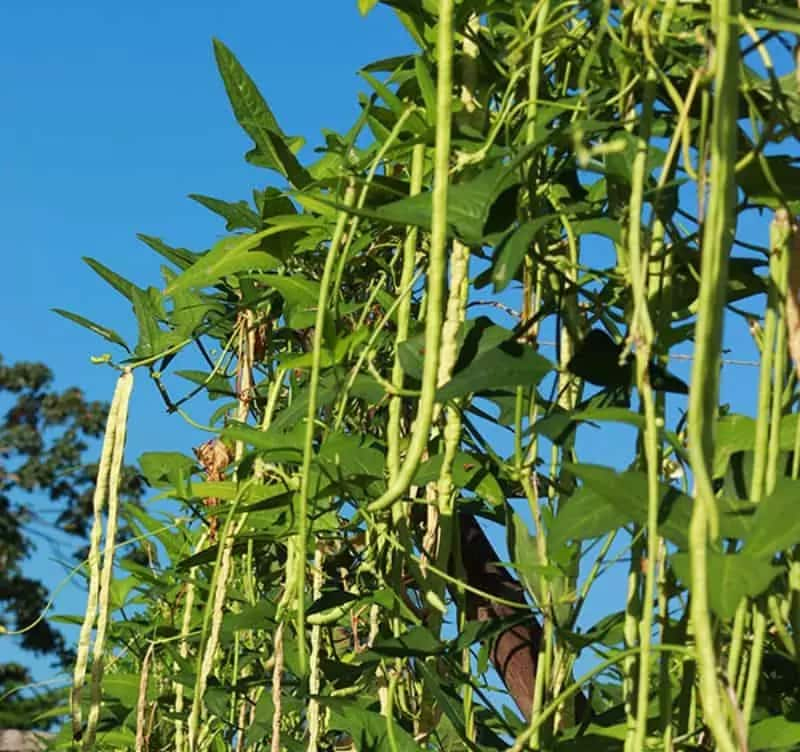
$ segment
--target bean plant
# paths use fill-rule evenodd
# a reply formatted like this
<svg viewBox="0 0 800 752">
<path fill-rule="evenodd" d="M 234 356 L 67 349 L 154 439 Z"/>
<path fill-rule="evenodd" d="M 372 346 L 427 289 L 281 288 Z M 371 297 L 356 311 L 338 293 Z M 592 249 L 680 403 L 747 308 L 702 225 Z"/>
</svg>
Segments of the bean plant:
<svg viewBox="0 0 800 752">
<path fill-rule="evenodd" d="M 796 750 L 800 744 L 800 554 L 798 393 L 800 252 L 793 218 L 800 205 L 800 170 L 795 161 L 800 105 L 794 53 L 800 10 L 783 0 L 458 0 L 384 0 L 413 40 L 416 52 L 365 64 L 359 117 L 345 133 L 327 130 L 313 152 L 284 130 L 256 85 L 224 42 L 212 46 L 234 116 L 254 144 L 245 159 L 265 172 L 247 201 L 191 196 L 225 221 L 226 236 L 198 252 L 143 235 L 141 241 L 165 260 L 161 281 L 142 289 L 94 259 L 91 267 L 133 306 L 139 339 L 128 343 L 109 326 L 59 311 L 119 348 L 96 360 L 120 370 L 100 466 L 86 574 L 88 592 L 66 722 L 56 743 L 73 749 L 196 752 L 282 750 Z M 147 451 L 138 461 L 156 499 L 143 509 L 119 503 L 117 492 L 133 378 L 158 390 L 166 410 L 206 433 L 182 453 Z M 755 418 L 719 401 L 724 329 L 749 330 L 760 357 Z M 631 431 L 602 466 L 581 459 L 589 442 L 610 442 L 616 423 Z M 120 519 L 134 532 L 128 541 L 148 564 L 115 556 Z M 607 613 L 587 623 L 583 605 L 599 589 Z M 691 378 L 679 378 L 670 359 L 676 351 L 691 354 Z M 358 0 L 365 15 L 377 0 Z"/>
</svg>

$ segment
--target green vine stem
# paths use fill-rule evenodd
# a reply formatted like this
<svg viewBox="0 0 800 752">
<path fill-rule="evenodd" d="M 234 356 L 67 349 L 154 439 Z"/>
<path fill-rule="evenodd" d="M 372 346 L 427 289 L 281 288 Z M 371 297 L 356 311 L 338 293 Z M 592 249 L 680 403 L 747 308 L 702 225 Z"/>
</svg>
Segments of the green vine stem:
<svg viewBox="0 0 800 752">
<path fill-rule="evenodd" d="M 766 635 L 766 627 L 767 619 L 761 604 L 754 604 L 752 611 L 752 628 L 753 632 L 747 676 L 744 692 L 744 699 L 741 712 L 744 727 L 748 729 L 755 704 L 759 682 L 761 678 L 761 667 Z"/>
<path fill-rule="evenodd" d="M 320 666 L 322 642 L 322 626 L 317 624 L 312 626 L 311 633 L 311 650 L 309 672 L 309 692 L 311 696 L 308 702 L 307 712 L 308 716 L 308 752 L 317 752 L 321 731 L 321 718 L 319 696 L 321 685 L 321 671 Z M 317 546 L 315 553 L 312 592 L 312 596 L 315 601 L 320 598 L 322 592 L 324 556 L 322 546 Z"/>
<path fill-rule="evenodd" d="M 788 212 L 780 210 L 775 213 L 770 230 L 770 283 L 764 333 L 759 390 L 759 408 L 756 426 L 755 454 L 751 498 L 755 503 L 773 490 L 778 473 L 780 420 L 783 409 L 783 384 L 786 366 L 786 331 L 783 321 L 788 284 L 791 229 Z M 742 714 L 744 726 L 748 727 L 755 704 L 766 634 L 766 616 L 763 603 L 754 603 L 752 611 L 752 625 L 753 635 L 745 684 Z"/>
<path fill-rule="evenodd" d="M 773 366 L 776 355 L 775 347 L 782 311 L 781 288 L 785 291 L 788 279 L 781 282 L 781 273 L 788 259 L 779 242 L 779 233 L 786 234 L 788 230 L 788 216 L 784 213 L 775 215 L 771 228 L 771 253 L 770 257 L 768 298 L 764 321 L 760 368 L 758 398 L 758 409 L 755 430 L 753 470 L 750 494 L 751 500 L 758 502 L 770 489 L 766 481 L 769 473 L 768 466 L 775 442 L 770 435 L 770 423 L 771 419 L 770 406 L 777 399 L 780 407 L 781 391 L 776 380 L 775 387 L 776 397 L 772 397 L 773 383 Z M 777 460 L 777 444 L 775 457 Z"/>
<path fill-rule="evenodd" d="M 694 630 L 700 694 L 707 723 L 721 752 L 735 752 L 736 747 L 727 724 L 717 673 L 717 661 L 709 606 L 707 556 L 709 541 L 718 538 L 718 516 L 710 469 L 713 456 L 714 434 L 719 391 L 719 377 L 724 307 L 728 275 L 728 258 L 734 234 L 736 192 L 734 171 L 737 154 L 736 112 L 738 108 L 737 91 L 739 68 L 739 50 L 735 22 L 738 12 L 738 0 L 713 0 L 711 7 L 711 24 L 716 42 L 714 61 L 715 92 L 709 138 L 713 183 L 710 187 L 709 204 L 702 239 L 702 261 L 695 352 L 689 398 L 688 449 L 696 486 L 696 501 L 693 507 L 689 533 L 690 564 L 693 590 L 690 609 Z"/>
<path fill-rule="evenodd" d="M 245 482 L 240 487 L 235 499 L 230 505 L 221 534 L 209 590 L 211 596 L 205 606 L 203 623 L 197 657 L 197 664 L 192 705 L 189 716 L 187 741 L 189 752 L 196 752 L 199 746 L 200 723 L 204 697 L 208 678 L 212 672 L 214 659 L 218 649 L 228 583 L 233 565 L 233 548 L 236 537 L 245 523 L 246 515 L 236 519 L 239 504 L 249 484 Z"/>
<path fill-rule="evenodd" d="M 228 584 L 234 567 L 233 549 L 236 538 L 246 524 L 247 513 L 236 519 L 239 504 L 246 489 L 254 479 L 243 480 L 237 478 L 240 487 L 228 511 L 218 546 L 217 556 L 211 580 L 210 592 L 211 596 L 205 606 L 200 644 L 197 657 L 197 668 L 192 705 L 188 721 L 188 734 L 187 739 L 189 752 L 194 752 L 198 747 L 199 725 L 207 683 L 218 650 Z M 238 399 L 236 417 L 241 423 L 247 420 L 253 388 L 254 314 L 248 310 L 240 314 L 238 325 L 239 336 L 237 378 Z M 234 453 L 235 460 L 241 460 L 244 448 L 242 442 L 237 442 Z"/>
<path fill-rule="evenodd" d="M 402 408 L 402 398 L 399 393 L 392 396 L 389 403 L 389 422 L 387 432 L 387 463 L 390 481 L 394 481 L 399 474 L 401 461 L 400 451 Z M 403 295 L 397 310 L 394 360 L 391 377 L 391 384 L 399 392 L 404 387 L 404 371 L 400 358 L 400 345 L 408 339 L 412 303 L 410 295 Z M 403 245 L 402 268 L 399 286 L 400 290 L 406 290 L 411 286 L 416 264 L 418 227 L 408 227 Z M 425 144 L 416 144 L 412 149 L 410 169 L 410 196 L 418 195 L 421 191 L 424 167 L 425 151 Z"/>
<path fill-rule="evenodd" d="M 339 212 L 335 229 L 326 257 L 322 278 L 320 284 L 320 296 L 316 312 L 313 339 L 311 372 L 309 378 L 309 399 L 307 415 L 297 514 L 298 520 L 298 541 L 296 582 L 298 586 L 298 596 L 296 602 L 296 619 L 298 638 L 298 658 L 301 675 L 305 676 L 307 671 L 307 649 L 305 639 L 305 609 L 304 588 L 307 553 L 311 465 L 314 451 L 313 447 L 317 413 L 324 326 L 332 278 L 336 262 L 343 238 L 348 217 L 347 209 L 352 207 L 355 195 L 355 188 L 351 185 L 345 190 L 344 203 L 346 208 Z"/>
<path fill-rule="evenodd" d="M 517 736 L 513 744 L 508 748 L 508 752 L 521 752 L 530 746 L 536 731 L 556 713 L 559 707 L 572 698 L 594 677 L 611 667 L 626 660 L 631 654 L 636 655 L 641 648 L 637 647 L 618 651 L 612 656 L 604 660 L 573 682 L 546 706 L 542 710 L 526 729 Z M 670 652 L 691 656 L 691 649 L 682 645 L 661 644 L 652 646 L 654 652 Z"/>
<path fill-rule="evenodd" d="M 398 473 L 383 494 L 369 505 L 369 511 L 376 512 L 389 508 L 406 492 L 412 481 L 427 445 L 435 407 L 442 330 L 446 258 L 447 228 L 447 199 L 448 193 L 452 108 L 451 103 L 453 54 L 453 0 L 440 0 L 437 29 L 438 76 L 436 90 L 437 111 L 434 164 L 434 181 L 432 195 L 432 221 L 426 290 L 427 294 L 422 385 L 417 415 L 405 459 Z"/>
<path fill-rule="evenodd" d="M 655 334 L 649 311 L 649 287 L 647 278 L 649 267 L 649 254 L 643 241 L 644 190 L 648 173 L 648 159 L 652 128 L 657 75 L 652 65 L 648 65 L 645 75 L 639 131 L 632 171 L 628 241 L 632 292 L 634 303 L 631 326 L 631 337 L 636 346 L 636 382 L 645 415 L 645 426 L 642 437 L 647 475 L 648 505 L 644 587 L 639 607 L 638 642 L 641 647 L 636 685 L 636 700 L 634 729 L 630 749 L 637 750 L 643 748 L 647 729 L 647 717 L 649 697 L 650 655 L 653 626 L 653 606 L 656 584 L 656 568 L 660 550 L 658 530 L 660 457 L 655 399 L 648 375 L 655 339 Z M 651 21 L 651 5 L 639 15 L 637 26 L 645 37 L 649 33 Z"/>
<path fill-rule="evenodd" d="M 774 366 L 771 413 L 769 419 L 771 426 L 769 441 L 764 492 L 768 494 L 773 491 L 779 471 L 780 434 L 779 428 L 784 410 L 784 383 L 786 378 L 788 357 L 787 344 L 787 323 L 783 312 L 788 311 L 787 300 L 791 254 L 790 245 L 792 237 L 792 230 L 788 212 L 783 208 L 775 212 L 770 231 L 771 262 L 770 267 L 770 288 L 774 287 L 774 304 L 776 324 Z"/>
</svg>

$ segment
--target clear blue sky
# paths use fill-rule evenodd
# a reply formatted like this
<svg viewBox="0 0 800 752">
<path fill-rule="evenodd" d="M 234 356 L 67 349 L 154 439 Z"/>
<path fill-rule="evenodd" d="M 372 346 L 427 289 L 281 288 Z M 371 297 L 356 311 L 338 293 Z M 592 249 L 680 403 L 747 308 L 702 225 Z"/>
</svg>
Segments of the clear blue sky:
<svg viewBox="0 0 800 752">
<path fill-rule="evenodd" d="M 233 119 L 212 57 L 211 38 L 217 36 L 233 50 L 261 88 L 286 133 L 305 136 L 310 148 L 320 143 L 320 128 L 345 129 L 357 115 L 358 68 L 371 61 L 413 50 L 413 44 L 391 13 L 379 7 L 366 18 L 359 17 L 355 0 L 298 0 L 294 3 L 254 2 L 214 2 L 62 3 L 33 1 L 6 9 L 4 42 L 0 49 L 0 88 L 3 92 L 3 117 L 0 121 L 0 210 L 6 290 L 0 313 L 3 336 L 0 352 L 6 361 L 43 360 L 55 371 L 58 386 L 80 385 L 92 399 L 109 399 L 115 378 L 111 369 L 91 365 L 88 356 L 109 350 L 105 342 L 50 312 L 52 306 L 69 309 L 116 328 L 128 339 L 135 333 L 130 306 L 79 260 L 90 255 L 141 285 L 159 284 L 159 259 L 134 237 L 140 231 L 199 251 L 224 233 L 224 223 L 185 196 L 194 192 L 236 201 L 275 177 L 243 162 L 251 143 Z M 134 396 L 128 456 L 130 462 L 147 448 L 188 450 L 199 438 L 177 418 L 167 418 L 153 387 L 140 376 Z M 584 440 L 587 461 L 619 463 L 631 455 L 632 437 L 628 431 L 594 445 Z M 733 402 L 747 395 L 741 410 L 751 413 L 755 368 L 724 372 L 725 397 Z M 747 337 L 739 329 L 727 339 L 739 358 L 755 357 Z M 72 589 L 57 602 L 61 611 L 80 610 L 83 599 Z M 746 236 L 763 242 L 766 217 L 748 226 Z M 35 571 L 52 573 L 42 548 Z M 624 595 L 613 586 L 615 607 L 623 605 Z M 688 366 L 679 364 L 673 370 L 688 379 Z M 596 619 L 607 606 L 607 600 L 591 611 Z"/>
</svg>

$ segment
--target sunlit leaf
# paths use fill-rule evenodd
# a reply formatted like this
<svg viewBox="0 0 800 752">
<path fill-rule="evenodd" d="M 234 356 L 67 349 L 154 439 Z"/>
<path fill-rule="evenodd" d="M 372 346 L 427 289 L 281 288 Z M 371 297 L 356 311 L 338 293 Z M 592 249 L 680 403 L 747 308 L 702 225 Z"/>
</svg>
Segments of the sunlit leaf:
<svg viewBox="0 0 800 752">
<path fill-rule="evenodd" d="M 108 341 L 122 347 L 130 353 L 130 349 L 120 335 L 113 330 L 96 323 L 88 319 L 60 308 L 54 308 L 53 311 L 63 317 L 99 335 Z"/>
</svg>

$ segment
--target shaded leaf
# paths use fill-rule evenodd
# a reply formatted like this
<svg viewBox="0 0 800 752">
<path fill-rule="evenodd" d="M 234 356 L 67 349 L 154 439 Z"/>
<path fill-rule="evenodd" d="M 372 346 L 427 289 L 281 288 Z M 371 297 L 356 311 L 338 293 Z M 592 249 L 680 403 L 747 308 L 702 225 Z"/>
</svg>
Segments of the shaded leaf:
<svg viewBox="0 0 800 752">
<path fill-rule="evenodd" d="M 610 468 L 596 465 L 564 463 L 563 467 L 581 479 L 587 488 L 602 496 L 610 503 L 616 506 L 620 512 L 628 517 L 628 521 L 643 525 L 647 524 L 648 514 L 648 505 L 647 476 L 644 472 L 630 471 L 619 473 Z M 681 549 L 688 548 L 688 531 L 693 500 L 674 487 L 662 482 L 659 486 L 659 510 L 658 533 L 677 545 Z"/>
<path fill-rule="evenodd" d="M 192 458 L 177 452 L 146 452 L 140 456 L 139 463 L 143 473 L 151 485 L 160 486 L 175 484 L 176 478 L 180 476 L 188 478 L 196 468 L 196 461 Z"/>
<path fill-rule="evenodd" d="M 782 570 L 778 567 L 774 566 L 768 561 L 743 553 L 725 554 L 709 549 L 706 553 L 707 563 L 707 579 L 713 586 L 708 588 L 710 607 L 720 618 L 731 619 L 735 614 L 742 597 L 754 597 L 762 593 Z M 692 580 L 689 553 L 676 553 L 669 558 L 676 573 L 685 584 L 690 585 Z"/>
<path fill-rule="evenodd" d="M 558 219 L 557 215 L 536 218 L 534 221 L 527 222 L 514 229 L 501 240 L 495 248 L 491 270 L 491 277 L 495 293 L 503 291 L 514 278 L 524 258 L 531 248 L 536 235 L 546 224 Z"/>
<path fill-rule="evenodd" d="M 597 537 L 622 527 L 631 521 L 628 513 L 588 485 L 583 485 L 559 509 L 548 531 L 548 545 L 555 550 L 570 540 L 579 541 Z"/>
<path fill-rule="evenodd" d="M 521 385 L 536 386 L 552 368 L 552 364 L 528 345 L 509 339 L 499 346 L 480 353 L 469 362 L 464 364 L 454 375 L 452 379 L 439 389 L 437 399 L 442 402 L 469 394 L 487 390 L 507 388 Z"/>
<path fill-rule="evenodd" d="M 789 548 L 800 541 L 800 515 L 798 515 L 798 502 L 800 498 L 800 481 L 783 478 L 779 478 L 773 491 L 758 503 L 752 521 L 752 530 L 744 548 L 745 553 L 754 557 L 765 557 L 769 559 L 776 553 Z"/>
<path fill-rule="evenodd" d="M 320 702 L 329 710 L 328 719 L 328 728 L 346 733 L 350 737 L 354 748 L 365 752 L 391 749 L 386 723 L 391 722 L 397 752 L 418 752 L 419 747 L 412 736 L 393 720 L 389 720 L 379 713 L 367 710 L 354 700 L 328 697 L 321 697 Z"/>
<path fill-rule="evenodd" d="M 485 171 L 473 179 L 452 185 L 449 190 L 447 220 L 449 234 L 457 236 L 470 245 L 479 245 L 484 237 L 484 229 L 487 225 L 492 207 L 504 192 L 517 184 L 518 177 L 504 165 L 498 165 Z M 384 205 L 368 215 L 396 224 L 418 226 L 430 230 L 432 214 L 431 194 L 428 192 Z"/>
<path fill-rule="evenodd" d="M 454 485 L 458 488 L 472 491 L 489 501 L 496 506 L 505 502 L 505 496 L 499 483 L 486 465 L 485 460 L 479 456 L 459 451 L 454 458 L 452 472 Z M 413 483 L 420 486 L 438 480 L 445 455 L 440 453 L 430 458 L 421 464 L 414 477 Z"/>
<path fill-rule="evenodd" d="M 403 634 L 397 637 L 379 639 L 373 644 L 371 651 L 380 655 L 405 658 L 412 657 L 422 657 L 436 655 L 444 651 L 445 645 L 438 640 L 429 629 L 423 626 L 415 626 Z"/>
<path fill-rule="evenodd" d="M 777 717 L 765 718 L 751 725 L 749 729 L 749 748 L 754 752 L 758 752 L 770 750 L 781 750 L 796 749 L 800 742 L 800 722 L 791 721 L 783 717 Z"/>
</svg>

